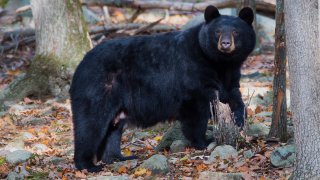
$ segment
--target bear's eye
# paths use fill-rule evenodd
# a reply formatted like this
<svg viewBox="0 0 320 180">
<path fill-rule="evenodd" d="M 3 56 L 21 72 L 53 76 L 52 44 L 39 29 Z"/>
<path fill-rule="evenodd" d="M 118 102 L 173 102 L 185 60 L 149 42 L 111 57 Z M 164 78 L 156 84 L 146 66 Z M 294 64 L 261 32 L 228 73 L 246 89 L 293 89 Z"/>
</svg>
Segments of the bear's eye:
<svg viewBox="0 0 320 180">
<path fill-rule="evenodd" d="M 234 30 L 235 31 L 232 31 L 233 36 L 238 36 L 240 34 L 238 32 Z"/>
<path fill-rule="evenodd" d="M 221 35 L 221 31 L 220 30 L 216 30 L 215 33 L 218 37 L 219 36 Z"/>
</svg>

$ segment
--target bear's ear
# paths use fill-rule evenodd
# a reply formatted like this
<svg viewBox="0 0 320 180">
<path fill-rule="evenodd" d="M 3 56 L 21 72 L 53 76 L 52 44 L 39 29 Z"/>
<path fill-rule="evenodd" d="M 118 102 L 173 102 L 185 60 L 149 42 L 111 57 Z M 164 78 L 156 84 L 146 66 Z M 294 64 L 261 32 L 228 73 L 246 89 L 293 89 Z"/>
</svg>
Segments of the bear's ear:
<svg viewBox="0 0 320 180">
<path fill-rule="evenodd" d="M 212 20 L 220 16 L 220 14 L 218 10 L 215 6 L 209 5 L 210 6 L 206 7 L 205 11 L 204 16 L 206 23 L 208 23 Z"/>
<path fill-rule="evenodd" d="M 250 25 L 252 24 L 254 18 L 254 14 L 252 9 L 248 7 L 244 7 L 239 13 L 239 18 L 240 18 L 246 22 Z"/>
</svg>

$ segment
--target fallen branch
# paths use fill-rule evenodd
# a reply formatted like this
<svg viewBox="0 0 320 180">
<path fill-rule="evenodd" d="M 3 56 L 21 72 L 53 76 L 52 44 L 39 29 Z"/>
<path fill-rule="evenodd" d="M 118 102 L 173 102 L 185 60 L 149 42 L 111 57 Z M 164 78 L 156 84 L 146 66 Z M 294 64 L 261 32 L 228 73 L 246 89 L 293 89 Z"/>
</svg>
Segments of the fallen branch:
<svg viewBox="0 0 320 180">
<path fill-rule="evenodd" d="M 131 34 L 134 35 L 147 31 L 147 30 L 152 31 L 169 31 L 174 30 L 177 28 L 171 26 L 165 25 L 161 25 L 157 24 L 163 19 L 158 20 L 158 21 L 148 24 L 128 23 L 130 24 L 116 24 L 104 26 L 96 26 L 90 29 L 89 34 L 91 35 L 108 33 L 113 32 L 120 30 L 126 31 L 131 30 L 138 29 Z M 0 53 L 6 52 L 12 49 L 15 49 L 19 47 L 19 46 L 31 44 L 31 43 L 35 42 L 35 30 L 33 29 L 21 29 L 17 30 L 4 32 L 0 35 L 0 41 L 2 42 L 9 41 L 13 41 L 13 42 L 6 45 L 1 45 L 0 48 Z"/>
<path fill-rule="evenodd" d="M 232 0 L 212 0 L 208 2 L 195 3 L 183 2 L 178 2 L 158 1 L 152 0 L 148 1 L 136 0 L 116 0 L 118 1 L 110 0 L 81 0 L 82 4 L 87 5 L 109 6 L 120 7 L 138 8 L 145 9 L 166 9 L 180 11 L 204 11 L 208 5 L 213 5 L 219 8 L 225 8 L 236 7 L 238 1 Z M 274 0 L 256 0 L 256 10 L 258 13 L 273 17 L 275 13 L 275 5 L 276 5 Z"/>
</svg>

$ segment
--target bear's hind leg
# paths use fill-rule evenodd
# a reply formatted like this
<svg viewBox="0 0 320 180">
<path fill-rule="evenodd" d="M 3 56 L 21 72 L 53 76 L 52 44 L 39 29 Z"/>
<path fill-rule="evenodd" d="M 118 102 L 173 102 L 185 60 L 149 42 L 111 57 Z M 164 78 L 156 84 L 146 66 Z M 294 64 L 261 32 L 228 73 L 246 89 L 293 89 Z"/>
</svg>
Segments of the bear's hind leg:
<svg viewBox="0 0 320 180">
<path fill-rule="evenodd" d="M 120 149 L 121 142 L 121 138 L 124 126 L 127 119 L 118 119 L 119 122 L 113 123 L 110 124 L 106 138 L 105 146 L 102 158 L 102 161 L 105 163 L 110 164 L 114 162 L 114 160 L 124 161 L 126 160 L 137 159 L 137 156 L 126 156 L 126 157 L 121 154 L 121 147 Z"/>
<path fill-rule="evenodd" d="M 86 169 L 90 172 L 97 172 L 102 170 L 103 165 L 96 166 L 95 163 L 100 160 L 98 151 L 106 135 L 112 120 L 116 116 L 117 108 L 106 108 L 106 105 L 102 106 L 97 103 L 87 102 L 78 102 L 74 101 L 72 106 L 74 119 L 74 132 L 75 150 L 74 159 L 76 167 L 79 170 Z M 106 109 L 108 109 L 108 113 L 105 113 Z"/>
</svg>

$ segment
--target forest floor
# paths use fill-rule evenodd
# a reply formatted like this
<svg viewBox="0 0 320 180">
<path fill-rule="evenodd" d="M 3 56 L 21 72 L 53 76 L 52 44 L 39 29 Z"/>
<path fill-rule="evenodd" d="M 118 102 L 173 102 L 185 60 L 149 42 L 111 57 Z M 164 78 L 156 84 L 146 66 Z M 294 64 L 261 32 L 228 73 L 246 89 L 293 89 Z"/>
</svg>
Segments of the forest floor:
<svg viewBox="0 0 320 180">
<path fill-rule="evenodd" d="M 188 179 L 199 178 L 203 172 L 241 173 L 245 179 L 288 179 L 292 173 L 293 167 L 278 167 L 272 166 L 270 158 L 273 151 L 278 147 L 284 146 L 288 143 L 266 140 L 265 133 L 258 137 L 245 135 L 244 139 L 246 146 L 237 148 L 238 156 L 233 158 L 223 160 L 219 159 L 211 163 L 205 163 L 212 150 L 199 151 L 192 148 L 186 148 L 180 152 L 173 153 L 169 150 L 158 152 L 154 150 L 164 134 L 171 124 L 167 123 L 146 129 L 126 129 L 122 138 L 122 154 L 127 155 L 136 154 L 140 159 L 122 164 L 117 163 L 105 166 L 104 171 L 97 173 L 91 173 L 75 170 L 73 159 L 74 150 L 73 145 L 73 136 L 72 117 L 70 109 L 70 100 L 62 100 L 48 98 L 39 100 L 33 97 L 26 97 L 22 101 L 5 103 L 8 111 L 0 112 L 0 178 L 15 177 L 30 179 L 84 179 L 92 177 L 109 177 L 113 176 L 130 179 L 158 178 L 163 179 Z M 263 52 L 249 57 L 242 69 L 241 91 L 245 102 L 248 106 L 248 125 L 262 124 L 269 128 L 271 124 L 273 65 L 274 54 L 270 52 Z M 26 70 L 34 54 L 34 43 L 0 55 L 0 88 L 1 89 Z M 156 154 L 163 154 L 169 162 L 168 172 L 163 174 L 153 174 L 149 169 L 139 167 L 145 160 Z M 175 21 L 185 24 L 188 19 L 177 18 Z M 124 34 L 109 34 L 108 38 L 121 36 Z M 22 154 L 14 154 L 17 150 L 24 150 Z M 252 152 L 250 156 L 244 155 L 248 150 Z M 92 41 L 96 44 L 102 39 Z M 10 158 L 7 156 L 12 156 L 19 159 Z M 288 115 L 290 120 L 290 111 Z"/>
<path fill-rule="evenodd" d="M 146 159 L 155 154 L 154 148 L 161 139 L 165 130 L 170 124 L 159 126 L 145 130 L 137 129 L 127 129 L 124 133 L 122 140 L 123 154 L 127 155 L 134 154 L 138 155 L 139 159 L 129 166 L 125 165 L 120 166 L 108 165 L 103 172 L 94 174 L 75 170 L 73 160 L 73 132 L 70 105 L 70 100 L 60 101 L 55 99 L 39 100 L 30 98 L 26 98 L 22 101 L 6 105 L 10 108 L 6 112 L 2 112 L 0 122 L 0 135 L 1 139 L 0 144 L 0 176 L 3 178 L 11 172 L 17 172 L 30 179 L 57 178 L 62 179 L 83 178 L 101 176 L 114 176 L 125 175 L 131 178 L 138 178 L 153 177 L 150 171 L 136 168 Z M 254 139 L 248 136 L 245 141 L 250 145 L 243 149 L 238 149 L 239 155 L 238 157 L 226 163 L 217 162 L 210 164 L 205 164 L 205 158 L 209 156 L 211 152 L 203 151 L 197 151 L 191 148 L 187 148 L 183 151 L 179 153 L 170 153 L 170 151 L 159 152 L 164 155 L 169 159 L 170 172 L 164 175 L 156 175 L 156 177 L 165 178 L 196 178 L 203 171 L 226 172 L 240 172 L 245 174 L 246 179 L 287 179 L 293 168 L 276 168 L 271 165 L 270 160 L 271 153 L 275 148 L 284 144 L 276 142 L 268 142 L 263 138 Z M 273 54 L 261 55 L 251 56 L 244 66 L 242 71 L 244 75 L 242 79 L 241 88 L 245 102 L 251 100 L 248 110 L 249 117 L 247 121 L 252 124 L 257 123 L 263 123 L 269 127 L 271 123 L 270 118 L 272 109 L 271 100 L 268 94 L 272 87 L 272 78 Z M 6 162 L 5 157 L 10 151 L 18 150 L 20 149 L 26 150 L 33 153 L 30 159 L 24 162 L 13 164 Z M 243 156 L 243 152 L 250 149 L 253 153 L 253 156 L 247 159 L 239 165 L 238 160 Z M 264 113 L 265 111 L 265 115 L 256 115 Z"/>
</svg>

